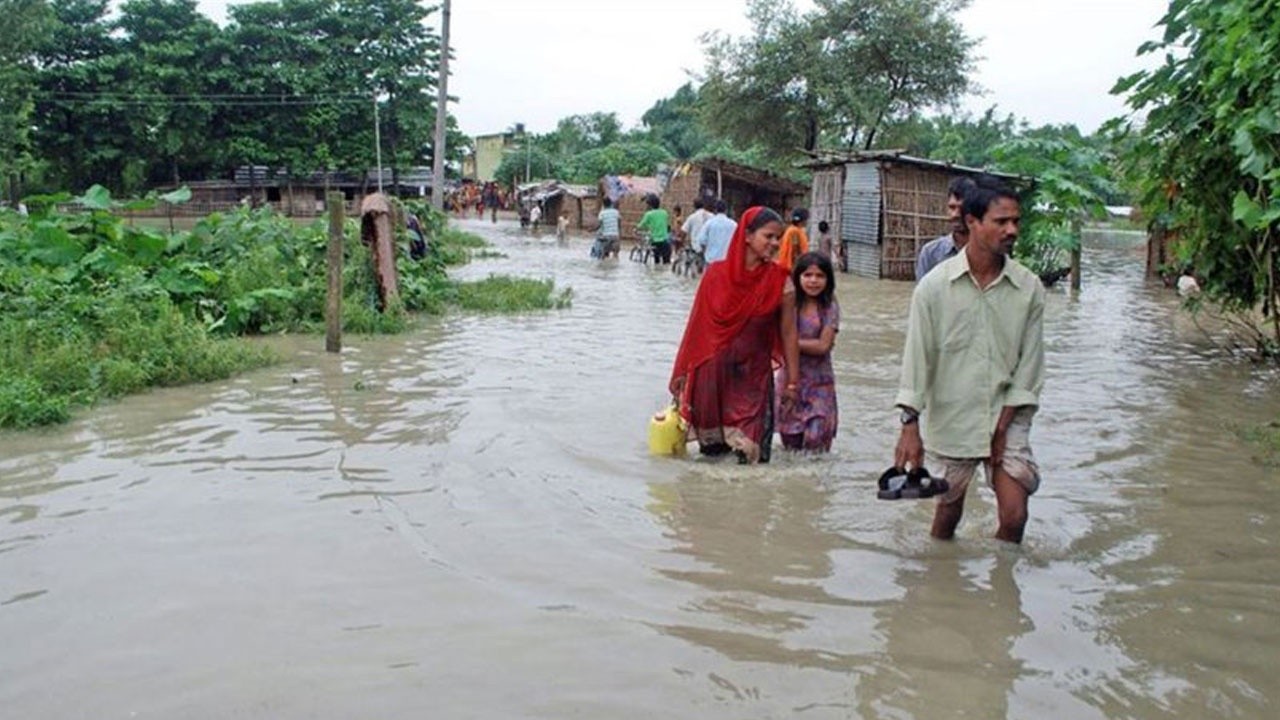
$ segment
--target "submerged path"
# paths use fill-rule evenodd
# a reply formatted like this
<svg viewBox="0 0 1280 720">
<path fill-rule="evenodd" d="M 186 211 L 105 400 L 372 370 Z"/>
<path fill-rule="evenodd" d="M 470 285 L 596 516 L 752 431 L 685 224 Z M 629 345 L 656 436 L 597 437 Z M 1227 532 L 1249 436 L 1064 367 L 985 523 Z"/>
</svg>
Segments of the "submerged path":
<svg viewBox="0 0 1280 720">
<path fill-rule="evenodd" d="M 910 285 L 838 277 L 844 325 L 835 352 L 843 428 L 830 457 L 781 459 L 765 467 L 647 457 L 645 422 L 658 406 L 695 282 L 630 262 L 592 264 L 583 237 L 562 246 L 522 234 L 513 224 L 471 223 L 508 257 L 476 261 L 458 274 L 478 278 L 492 272 L 552 278 L 575 289 L 571 310 L 514 317 L 450 315 L 404 337 L 352 338 L 341 358 L 324 355 L 320 336 L 282 340 L 296 360 L 227 382 L 152 392 L 93 410 L 66 427 L 0 435 L 0 704 L 12 718 L 96 717 L 853 718 L 1021 717 L 1054 718 L 1274 717 L 1280 710 L 1280 477 L 1252 461 L 1226 424 L 1257 422 L 1280 415 L 1277 375 L 1209 357 L 1168 293 L 1142 283 L 1140 249 L 1089 248 L 1082 295 L 1051 291 L 1047 313 L 1048 383 L 1032 440 L 1046 475 L 1021 549 L 995 543 L 992 495 L 983 488 L 953 544 L 928 540 L 929 503 L 875 501 L 873 478 L 890 459 L 897 425 L 891 406 Z"/>
</svg>

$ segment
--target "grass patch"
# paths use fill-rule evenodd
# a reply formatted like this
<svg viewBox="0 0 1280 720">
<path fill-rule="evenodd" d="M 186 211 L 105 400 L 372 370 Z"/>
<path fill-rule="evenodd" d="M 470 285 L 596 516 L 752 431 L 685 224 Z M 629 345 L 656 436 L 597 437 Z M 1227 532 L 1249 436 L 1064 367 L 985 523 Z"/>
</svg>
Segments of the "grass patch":
<svg viewBox="0 0 1280 720">
<path fill-rule="evenodd" d="M 216 380 L 277 361 L 269 349 L 240 336 L 271 333 L 323 331 L 327 283 L 327 229 L 322 219 L 303 225 L 264 210 L 243 210 L 201 218 L 175 233 L 157 224 L 121 221 L 104 190 L 94 195 L 90 211 L 61 214 L 49 206 L 26 217 L 0 211 L 0 428 L 25 428 L 67 421 L 76 409 L 147 388 Z M 408 236 L 397 238 L 399 301 L 380 312 L 369 251 L 359 239 L 359 221 L 347 220 L 343 277 L 343 327 L 349 334 L 401 333 L 413 327 L 413 313 L 439 314 L 456 307 L 481 312 L 519 312 L 566 307 L 571 295 L 567 289 L 557 292 L 553 282 L 499 277 L 463 284 L 449 278 L 446 268 L 468 262 L 473 256 L 496 257 L 481 236 L 448 227 L 444 215 L 419 209 L 428 237 L 426 257 L 416 260 L 408 258 Z"/>
<path fill-rule="evenodd" d="M 0 320 L 0 428 L 26 428 L 68 421 L 74 409 L 155 386 L 170 386 L 223 379 L 243 371 L 271 364 L 278 358 L 267 348 L 242 339 L 218 339 L 211 336 L 203 324 L 189 320 L 162 294 L 147 298 L 113 292 L 81 314 L 73 304 L 52 307 L 41 317 L 22 318 L 9 315 Z"/>
<path fill-rule="evenodd" d="M 1256 459 L 1267 467 L 1280 467 L 1280 419 L 1257 426 L 1235 427 L 1235 432 L 1241 439 L 1255 447 L 1260 452 Z"/>
<path fill-rule="evenodd" d="M 492 275 L 482 280 L 460 283 L 457 288 L 457 303 L 462 309 L 487 313 L 506 313 L 566 308 L 571 304 L 572 291 L 568 288 L 556 292 L 554 281 Z"/>
</svg>

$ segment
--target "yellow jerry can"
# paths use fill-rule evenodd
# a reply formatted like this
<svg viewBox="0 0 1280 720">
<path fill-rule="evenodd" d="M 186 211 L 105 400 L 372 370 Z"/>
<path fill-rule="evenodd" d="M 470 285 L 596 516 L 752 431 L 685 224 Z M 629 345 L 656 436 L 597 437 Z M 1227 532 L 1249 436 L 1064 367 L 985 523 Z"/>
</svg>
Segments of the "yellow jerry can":
<svg viewBox="0 0 1280 720">
<path fill-rule="evenodd" d="M 686 446 L 686 434 L 687 428 L 675 405 L 671 405 L 652 416 L 649 426 L 649 449 L 651 455 L 678 456 L 684 455 Z"/>
</svg>

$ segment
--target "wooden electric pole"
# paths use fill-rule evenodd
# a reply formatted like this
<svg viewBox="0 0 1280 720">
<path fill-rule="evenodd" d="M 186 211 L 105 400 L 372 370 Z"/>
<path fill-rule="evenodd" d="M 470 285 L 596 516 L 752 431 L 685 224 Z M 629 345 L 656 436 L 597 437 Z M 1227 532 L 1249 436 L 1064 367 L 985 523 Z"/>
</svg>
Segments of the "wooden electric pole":
<svg viewBox="0 0 1280 720">
<path fill-rule="evenodd" d="M 447 107 L 448 95 L 447 87 L 448 73 L 451 0 L 443 0 L 442 12 L 441 48 L 439 66 L 436 118 L 433 149 L 432 183 L 431 204 L 437 210 L 443 210 L 444 180 L 444 161 L 446 150 Z"/>
</svg>

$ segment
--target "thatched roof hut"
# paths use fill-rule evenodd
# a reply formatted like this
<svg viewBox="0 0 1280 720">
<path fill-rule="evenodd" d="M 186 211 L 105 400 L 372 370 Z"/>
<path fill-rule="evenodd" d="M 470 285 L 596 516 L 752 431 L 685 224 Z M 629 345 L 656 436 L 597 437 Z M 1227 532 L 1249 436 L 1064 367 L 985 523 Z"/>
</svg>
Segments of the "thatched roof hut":
<svg viewBox="0 0 1280 720">
<path fill-rule="evenodd" d="M 670 210 L 679 205 L 686 217 L 693 211 L 693 202 L 701 198 L 708 205 L 717 198 L 724 199 L 729 206 L 729 214 L 735 217 L 747 208 L 756 205 L 771 207 L 785 216 L 791 208 L 803 205 L 809 191 L 807 185 L 769 171 L 714 157 L 708 157 L 678 165 L 674 170 L 662 196 L 662 205 Z"/>
<path fill-rule="evenodd" d="M 956 176 L 991 174 L 1017 185 L 1028 185 L 1028 178 L 909 156 L 899 151 L 867 151 L 848 153 L 818 153 L 806 166 L 813 170 L 813 183 L 809 201 L 811 236 L 819 222 L 825 220 L 830 224 L 832 234 L 842 243 L 848 263 L 848 270 L 862 277 L 914 280 L 915 261 L 920 248 L 929 241 L 951 231 L 946 208 L 949 182 Z"/>
</svg>

